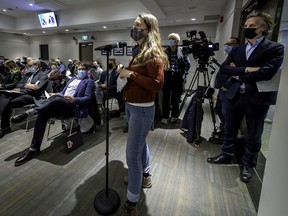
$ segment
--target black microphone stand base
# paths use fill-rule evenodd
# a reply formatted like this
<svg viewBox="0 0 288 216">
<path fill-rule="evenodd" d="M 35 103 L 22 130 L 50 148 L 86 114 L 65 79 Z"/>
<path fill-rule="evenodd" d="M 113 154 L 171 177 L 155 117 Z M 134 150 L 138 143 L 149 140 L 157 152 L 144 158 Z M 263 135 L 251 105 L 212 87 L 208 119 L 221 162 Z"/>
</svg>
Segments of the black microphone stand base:
<svg viewBox="0 0 288 216">
<path fill-rule="evenodd" d="M 94 207 L 97 212 L 102 215 L 110 215 L 116 212 L 118 209 L 120 205 L 120 199 L 118 193 L 112 189 L 107 188 L 109 189 L 104 189 L 98 192 L 94 200 Z"/>
</svg>

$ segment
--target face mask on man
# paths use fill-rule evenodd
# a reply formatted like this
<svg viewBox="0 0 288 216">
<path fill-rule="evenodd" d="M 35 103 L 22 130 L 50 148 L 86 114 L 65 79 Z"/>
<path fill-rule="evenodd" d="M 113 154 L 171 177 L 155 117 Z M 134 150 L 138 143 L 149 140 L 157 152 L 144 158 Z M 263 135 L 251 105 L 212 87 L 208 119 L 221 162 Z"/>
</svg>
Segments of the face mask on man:
<svg viewBox="0 0 288 216">
<path fill-rule="evenodd" d="M 32 66 L 33 67 L 29 67 L 27 70 L 27 73 L 32 73 L 33 74 L 38 70 L 36 68 Z"/>
<path fill-rule="evenodd" d="M 113 69 L 113 64 L 111 63 L 109 63 L 108 68 L 109 66 L 109 70 Z"/>
<path fill-rule="evenodd" d="M 77 75 L 78 79 L 82 79 L 81 80 L 85 78 L 87 74 L 86 70 L 78 70 Z"/>
<path fill-rule="evenodd" d="M 171 39 L 169 41 L 169 46 L 172 47 L 176 45 L 176 41 Z"/>
<path fill-rule="evenodd" d="M 244 28 L 243 33 L 245 37 L 245 38 L 250 39 L 252 39 L 256 37 L 257 36 L 256 29 L 258 28 Z"/>
<path fill-rule="evenodd" d="M 225 48 L 224 49 L 225 53 L 229 54 L 232 50 L 233 47 L 229 45 L 225 45 Z"/>
<path fill-rule="evenodd" d="M 132 27 L 130 31 L 130 35 L 133 40 L 137 42 L 138 41 L 140 40 L 145 36 L 143 31 L 145 30 L 138 29 L 134 27 Z"/>
</svg>

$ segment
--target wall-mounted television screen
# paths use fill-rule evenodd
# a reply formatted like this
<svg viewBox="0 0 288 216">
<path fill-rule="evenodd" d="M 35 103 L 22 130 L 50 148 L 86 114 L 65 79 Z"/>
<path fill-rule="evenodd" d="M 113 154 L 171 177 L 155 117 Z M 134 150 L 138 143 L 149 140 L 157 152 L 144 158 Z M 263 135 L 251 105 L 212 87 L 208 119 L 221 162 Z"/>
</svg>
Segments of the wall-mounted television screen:
<svg viewBox="0 0 288 216">
<path fill-rule="evenodd" d="M 46 13 L 38 14 L 38 17 L 42 28 L 57 27 L 57 22 L 56 17 L 54 12 L 50 12 Z"/>
</svg>

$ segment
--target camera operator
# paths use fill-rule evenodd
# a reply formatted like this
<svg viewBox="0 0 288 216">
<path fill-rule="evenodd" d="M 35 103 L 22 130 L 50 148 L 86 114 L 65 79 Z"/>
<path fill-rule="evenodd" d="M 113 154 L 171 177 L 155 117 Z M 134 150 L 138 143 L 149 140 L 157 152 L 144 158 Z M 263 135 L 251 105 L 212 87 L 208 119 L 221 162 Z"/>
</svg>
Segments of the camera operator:
<svg viewBox="0 0 288 216">
<path fill-rule="evenodd" d="M 244 44 L 234 48 L 220 67 L 220 73 L 227 74 L 233 78 L 229 78 L 229 85 L 225 85 L 227 90 L 226 95 L 227 99 L 225 121 L 225 130 L 224 141 L 222 147 L 222 153 L 216 156 L 207 159 L 207 163 L 220 164 L 228 164 L 232 162 L 232 158 L 234 154 L 233 150 L 237 136 L 239 126 L 240 122 L 244 115 L 246 116 L 247 132 L 247 136 L 244 154 L 241 159 L 242 166 L 240 174 L 240 179 L 245 182 L 250 182 L 253 177 L 252 168 L 256 166 L 258 154 L 261 148 L 261 138 L 264 125 L 264 121 L 270 105 L 276 103 L 277 92 L 259 92 L 257 85 L 257 81 L 266 81 L 271 80 L 278 71 L 283 61 L 284 53 L 284 49 L 283 45 L 271 41 L 266 38 L 269 31 L 274 25 L 272 16 L 263 12 L 258 12 L 249 15 L 246 20 L 243 31 L 245 37 L 248 41 Z"/>
<path fill-rule="evenodd" d="M 171 118 L 171 122 L 176 122 L 178 118 L 179 112 L 179 104 L 183 89 L 184 77 L 185 79 L 190 68 L 190 60 L 188 55 L 182 51 L 182 47 L 178 46 L 180 40 L 180 36 L 176 33 L 171 33 L 168 37 L 169 43 L 169 47 L 165 51 L 167 55 L 169 60 L 170 66 L 169 70 L 164 72 L 164 84 L 162 90 L 163 94 L 162 119 L 160 123 L 167 124 L 170 116 L 170 100 L 172 107 Z"/>
<path fill-rule="evenodd" d="M 225 108 L 227 100 L 225 94 L 225 90 L 221 89 L 223 84 L 230 78 L 228 75 L 220 74 L 222 73 L 218 72 L 215 79 L 215 86 L 214 84 L 215 89 L 219 89 L 217 96 L 217 100 L 216 103 L 214 110 L 217 115 L 218 115 L 220 120 L 220 124 L 219 131 L 213 133 L 209 140 L 211 142 L 215 144 L 223 144 L 224 132 L 225 118 L 226 108 Z M 229 55 L 229 54 L 233 48 L 239 45 L 240 45 L 240 39 L 236 37 L 230 37 L 226 43 L 224 44 L 224 48 L 225 54 Z"/>
</svg>

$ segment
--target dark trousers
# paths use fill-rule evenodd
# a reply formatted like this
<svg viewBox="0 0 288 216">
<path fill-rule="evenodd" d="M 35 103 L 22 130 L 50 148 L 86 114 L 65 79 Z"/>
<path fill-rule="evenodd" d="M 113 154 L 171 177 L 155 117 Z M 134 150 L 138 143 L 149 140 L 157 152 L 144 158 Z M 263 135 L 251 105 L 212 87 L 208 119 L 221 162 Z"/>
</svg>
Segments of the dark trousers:
<svg viewBox="0 0 288 216">
<path fill-rule="evenodd" d="M 72 117 L 74 113 L 74 107 L 71 103 L 67 102 L 64 98 L 60 97 L 55 97 L 57 98 L 53 99 L 44 105 L 35 109 L 38 113 L 38 115 L 35 123 L 33 136 L 32 141 L 30 147 L 36 149 L 40 149 L 40 148 L 44 135 L 48 119 L 53 118 L 65 118 Z"/>
<path fill-rule="evenodd" d="M 226 107 L 227 99 L 225 95 L 225 92 L 223 90 L 219 89 L 219 92 L 218 92 L 216 104 L 214 110 L 217 115 L 218 115 L 221 122 L 221 127 L 224 127 L 225 123 Z"/>
<path fill-rule="evenodd" d="M 7 100 L 8 100 L 7 103 L 3 109 L 1 119 L 1 128 L 4 129 L 10 126 L 10 121 L 12 110 L 12 108 L 17 108 L 22 107 L 26 105 L 34 103 L 33 98 L 31 95 L 25 94 L 12 93 L 10 94 L 4 94 Z M 0 101 L 1 104 L 4 101 Z"/>
<path fill-rule="evenodd" d="M 261 148 L 261 138 L 263 131 L 264 124 L 264 120 L 269 109 L 269 105 L 260 105 L 252 104 L 248 99 L 248 95 L 244 94 L 237 93 L 233 100 L 227 100 L 226 108 L 225 125 L 225 132 L 224 141 L 222 146 L 222 150 L 224 154 L 232 156 L 234 153 L 233 151 L 238 132 L 239 127 L 244 115 L 246 116 L 247 131 L 247 135 L 244 154 L 241 159 L 242 164 L 243 166 L 254 167 L 257 165 L 257 160 L 258 154 Z"/>
<path fill-rule="evenodd" d="M 172 108 L 171 117 L 178 118 L 179 114 L 179 106 L 180 100 L 183 90 L 183 81 L 182 74 L 175 74 L 173 75 L 169 73 L 171 72 L 166 72 L 165 75 L 164 80 L 164 84 L 162 89 L 163 95 L 163 96 L 162 117 L 168 119 L 170 115 L 170 103 L 171 101 Z"/>
</svg>

